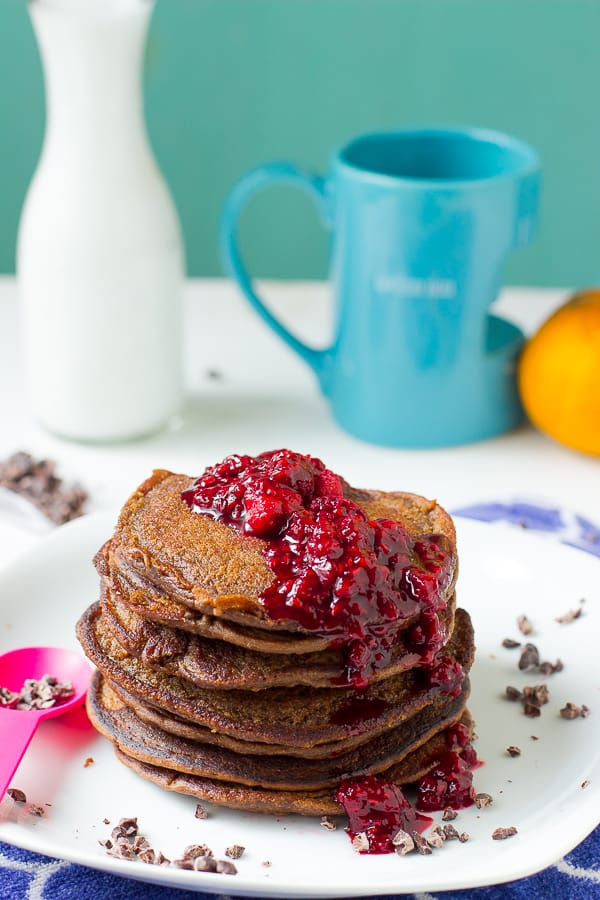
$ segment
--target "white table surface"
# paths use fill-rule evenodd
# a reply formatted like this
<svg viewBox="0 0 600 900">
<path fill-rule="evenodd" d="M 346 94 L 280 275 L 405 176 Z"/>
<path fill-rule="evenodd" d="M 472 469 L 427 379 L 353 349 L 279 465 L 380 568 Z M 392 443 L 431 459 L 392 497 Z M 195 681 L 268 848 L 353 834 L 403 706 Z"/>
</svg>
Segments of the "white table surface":
<svg viewBox="0 0 600 900">
<path fill-rule="evenodd" d="M 0 278 L 0 459 L 19 449 L 58 461 L 58 473 L 68 481 L 78 480 L 90 491 L 90 510 L 117 508 L 154 467 L 195 475 L 230 452 L 256 452 L 285 446 L 318 456 L 356 486 L 413 491 L 436 499 L 449 509 L 475 501 L 523 499 L 562 506 L 598 520 L 600 507 L 600 461 L 565 449 L 526 425 L 499 438 L 448 449 L 423 451 L 385 449 L 365 444 L 342 432 L 332 419 L 311 371 L 265 327 L 228 280 L 194 280 L 185 284 L 186 336 L 185 362 L 188 397 L 180 418 L 170 429 L 144 441 L 106 446 L 91 446 L 67 442 L 45 432 L 31 417 L 26 397 L 19 342 L 18 293 L 15 278 Z M 270 283 L 263 286 L 266 294 L 284 320 L 304 338 L 323 345 L 327 339 L 330 307 L 328 286 L 322 283 Z M 494 309 L 531 333 L 568 294 L 565 290 L 505 289 Z M 3 513 L 0 501 L 0 566 L 38 537 Z"/>
</svg>

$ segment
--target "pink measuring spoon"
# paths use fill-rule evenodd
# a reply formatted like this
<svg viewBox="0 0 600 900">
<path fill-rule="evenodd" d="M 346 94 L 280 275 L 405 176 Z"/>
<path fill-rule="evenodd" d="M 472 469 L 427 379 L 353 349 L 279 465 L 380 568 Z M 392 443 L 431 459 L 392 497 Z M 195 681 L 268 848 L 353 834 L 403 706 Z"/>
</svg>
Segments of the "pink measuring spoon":
<svg viewBox="0 0 600 900">
<path fill-rule="evenodd" d="M 58 716 L 80 705 L 84 700 L 92 670 L 86 658 L 76 651 L 51 647 L 30 647 L 16 649 L 0 655 L 0 686 L 19 693 L 27 679 L 39 680 L 45 675 L 49 675 L 61 682 L 70 681 L 74 689 L 74 695 L 65 701 L 57 701 L 55 705 L 43 710 L 19 710 L 0 707 L 0 801 L 3 796 L 38 726 L 42 720 Z"/>
</svg>

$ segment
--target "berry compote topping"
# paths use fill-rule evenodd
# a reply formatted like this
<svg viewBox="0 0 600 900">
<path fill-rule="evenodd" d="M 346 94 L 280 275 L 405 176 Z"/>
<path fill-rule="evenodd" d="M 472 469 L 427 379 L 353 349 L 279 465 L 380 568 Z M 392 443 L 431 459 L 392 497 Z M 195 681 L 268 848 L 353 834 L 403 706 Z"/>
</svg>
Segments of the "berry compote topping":
<svg viewBox="0 0 600 900">
<path fill-rule="evenodd" d="M 459 722 L 447 729 L 446 733 L 448 746 L 450 750 L 456 750 L 460 751 L 461 758 L 469 768 L 473 769 L 478 768 L 483 764 L 478 758 L 477 754 L 471 743 L 471 733 L 469 728 L 463 724 Z"/>
<path fill-rule="evenodd" d="M 401 632 L 411 622 L 403 637 L 414 657 L 413 664 L 431 665 L 447 637 L 438 619 L 454 573 L 455 559 L 444 535 L 429 535 L 412 538 L 400 523 L 386 519 L 368 520 L 363 510 L 348 496 L 349 486 L 317 458 L 279 449 L 255 457 L 234 455 L 209 468 L 180 496 L 194 512 L 212 516 L 246 534 L 265 540 L 264 556 L 275 578 L 259 599 L 266 613 L 271 619 L 294 621 L 304 630 L 329 637 L 331 646 L 345 647 L 345 671 L 336 684 L 364 687 L 374 672 L 388 664 Z"/>
<path fill-rule="evenodd" d="M 368 776 L 362 779 L 353 779 L 342 782 L 335 794 L 336 801 L 343 806 L 349 820 L 348 831 L 351 840 L 360 833 L 365 835 L 370 846 L 361 853 L 378 854 L 395 852 L 392 839 L 400 829 L 412 834 L 413 831 L 422 832 L 433 822 L 430 817 L 421 815 L 414 809 L 405 797 L 400 787 L 395 784 L 374 776 Z"/>
<path fill-rule="evenodd" d="M 448 751 L 441 756 L 439 761 L 418 783 L 417 809 L 428 812 L 447 808 L 460 809 L 472 805 L 475 793 L 472 783 L 472 771 L 466 760 L 461 757 L 456 751 Z"/>
</svg>

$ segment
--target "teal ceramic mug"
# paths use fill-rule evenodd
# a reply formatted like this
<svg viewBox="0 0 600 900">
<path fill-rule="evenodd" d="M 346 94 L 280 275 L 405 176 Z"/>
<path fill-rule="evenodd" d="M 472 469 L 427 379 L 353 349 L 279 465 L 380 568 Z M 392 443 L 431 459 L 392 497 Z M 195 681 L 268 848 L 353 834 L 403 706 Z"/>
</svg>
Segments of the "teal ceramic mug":
<svg viewBox="0 0 600 900">
<path fill-rule="evenodd" d="M 311 174 L 288 162 L 275 162 L 252 169 L 232 189 L 223 212 L 220 242 L 225 266 L 264 321 L 311 366 L 339 424 L 350 433 L 369 442 L 393 447 L 429 447 L 446 446 L 486 438 L 514 427 L 522 418 L 515 378 L 516 359 L 523 342 L 522 332 L 513 324 L 487 312 L 500 288 L 504 266 L 510 251 L 528 244 L 534 234 L 537 217 L 540 169 L 537 153 L 524 142 L 494 131 L 468 128 L 427 128 L 369 134 L 353 140 L 335 155 L 328 177 Z M 322 220 L 332 234 L 331 270 L 335 299 L 334 336 L 332 345 L 323 351 L 310 348 L 289 332 L 263 304 L 241 260 L 237 239 L 237 218 L 249 197 L 274 182 L 287 182 L 306 189 L 315 197 Z"/>
</svg>

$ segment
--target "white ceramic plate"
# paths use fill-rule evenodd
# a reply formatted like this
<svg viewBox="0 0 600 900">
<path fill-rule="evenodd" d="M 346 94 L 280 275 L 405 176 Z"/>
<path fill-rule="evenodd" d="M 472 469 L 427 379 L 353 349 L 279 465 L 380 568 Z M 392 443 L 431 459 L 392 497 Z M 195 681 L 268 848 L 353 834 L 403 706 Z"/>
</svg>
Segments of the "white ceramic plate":
<svg viewBox="0 0 600 900">
<path fill-rule="evenodd" d="M 109 743 L 95 735 L 82 712 L 43 724 L 12 782 L 35 804 L 51 803 L 43 820 L 16 811 L 9 797 L 0 804 L 0 840 L 127 877 L 206 892 L 287 897 L 341 897 L 473 887 L 506 881 L 530 874 L 550 864 L 579 843 L 597 825 L 600 806 L 600 680 L 597 643 L 600 632 L 600 560 L 551 540 L 505 526 L 458 520 L 460 563 L 459 602 L 473 614 L 478 649 L 470 704 L 479 737 L 477 749 L 485 765 L 475 773 L 475 786 L 495 798 L 492 807 L 461 811 L 455 825 L 471 834 L 469 843 L 450 842 L 430 856 L 361 856 L 353 851 L 340 819 L 338 831 L 326 831 L 317 820 L 292 817 L 278 819 L 211 807 L 208 820 L 194 819 L 195 799 L 168 793 L 145 781 L 116 762 Z M 98 587 L 91 557 L 112 529 L 114 518 L 103 514 L 83 518 L 43 539 L 37 548 L 4 571 L 0 578 L 0 650 L 36 643 L 77 647 L 72 628 L 81 611 L 96 598 Z M 233 842 L 247 847 L 234 878 L 112 859 L 97 843 L 122 816 L 137 816 L 142 834 L 172 859 L 190 842 L 207 842 L 219 856 Z M 532 638 L 545 660 L 563 659 L 565 670 L 548 678 L 551 699 L 538 719 L 526 718 L 518 705 L 500 698 L 506 685 L 536 684 L 541 678 L 517 671 L 518 651 L 501 648 L 503 637 L 519 637 L 514 620 L 525 612 L 536 627 Z M 587 719 L 563 720 L 557 712 L 566 701 L 588 705 L 592 713 Z M 577 606 L 584 597 L 584 615 L 569 625 L 558 624 L 554 618 Z M 501 843 L 490 839 L 495 827 L 517 825 L 518 835 Z M 505 752 L 508 745 L 520 746 L 521 756 L 513 759 Z"/>
</svg>

